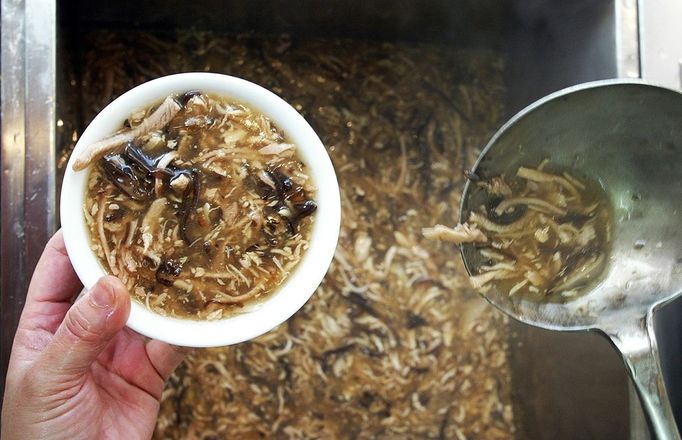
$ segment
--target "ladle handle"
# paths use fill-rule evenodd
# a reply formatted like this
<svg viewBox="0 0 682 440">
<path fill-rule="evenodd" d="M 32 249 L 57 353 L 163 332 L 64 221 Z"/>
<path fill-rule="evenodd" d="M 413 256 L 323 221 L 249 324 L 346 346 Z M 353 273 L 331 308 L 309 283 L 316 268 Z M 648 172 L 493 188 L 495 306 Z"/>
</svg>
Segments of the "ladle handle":
<svg viewBox="0 0 682 440">
<path fill-rule="evenodd" d="M 652 313 L 626 326 L 617 326 L 614 330 L 605 329 L 606 333 L 620 352 L 637 391 L 649 424 L 657 439 L 662 440 L 680 440 L 680 436 L 666 391 L 660 363 L 657 343 L 653 327 Z"/>
</svg>

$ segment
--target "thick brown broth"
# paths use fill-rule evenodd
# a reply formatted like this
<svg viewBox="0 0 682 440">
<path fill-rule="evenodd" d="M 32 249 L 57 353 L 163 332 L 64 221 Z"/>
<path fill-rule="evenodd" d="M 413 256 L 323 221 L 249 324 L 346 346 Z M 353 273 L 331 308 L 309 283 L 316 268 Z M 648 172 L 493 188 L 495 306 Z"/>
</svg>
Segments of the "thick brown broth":
<svg viewBox="0 0 682 440">
<path fill-rule="evenodd" d="M 487 193 L 487 202 L 471 213 L 467 223 L 448 228 L 441 225 L 423 230 L 427 237 L 463 243 L 475 243 L 482 262 L 471 277 L 472 285 L 483 294 L 493 289 L 515 298 L 537 301 L 566 301 L 589 291 L 601 278 L 607 265 L 611 241 L 611 229 L 612 217 L 607 196 L 599 183 L 591 179 L 576 177 L 559 169 L 547 170 L 548 163 L 545 161 L 536 168 L 520 167 L 513 177 L 498 176 L 476 184 Z"/>
<path fill-rule="evenodd" d="M 504 113 L 506 63 L 499 53 L 461 50 L 446 46 L 383 43 L 378 41 L 314 40 L 256 35 L 224 36 L 213 33 L 183 32 L 168 37 L 127 30 L 119 33 L 97 32 L 77 36 L 84 49 L 68 97 L 80 97 L 83 106 L 62 106 L 64 145 L 71 141 L 73 126 L 66 112 L 80 108 L 85 123 L 114 97 L 149 79 L 177 72 L 209 70 L 239 76 L 270 88 L 300 110 L 321 137 L 335 166 L 341 191 L 343 214 L 338 248 L 327 276 L 307 305 L 284 324 L 254 340 L 232 347 L 194 351 L 174 374 L 162 398 L 155 439 L 233 438 L 421 438 L 509 440 L 515 438 L 510 364 L 506 355 L 509 332 L 506 317 L 487 306 L 472 290 L 453 245 L 423 239 L 421 227 L 456 218 L 464 181 L 461 170 L 472 167 L 480 150 L 501 123 Z"/>
<path fill-rule="evenodd" d="M 482 275 L 511 261 L 515 262 L 515 269 L 494 280 L 496 288 L 520 299 L 539 301 L 566 301 L 586 293 L 601 280 L 607 266 L 611 240 L 612 216 L 608 199 L 603 189 L 597 181 L 583 177 L 579 178 L 557 169 L 537 171 L 529 168 L 520 168 L 516 182 L 511 185 L 512 193 L 503 197 L 498 207 L 506 200 L 529 201 L 537 200 L 546 202 L 547 206 L 521 203 L 506 209 L 489 210 L 489 218 L 499 221 L 504 215 L 516 217 L 525 227 L 514 232 L 497 233 L 493 230 L 489 234 L 494 252 L 487 251 L 488 262 L 479 269 Z M 483 221 L 478 222 L 484 228 Z"/>
<path fill-rule="evenodd" d="M 303 163 L 296 155 L 295 146 L 287 141 L 284 134 L 264 116 L 240 104 L 219 96 L 190 92 L 177 99 L 183 106 L 166 126 L 148 133 L 98 161 L 90 173 L 85 213 L 91 234 L 92 247 L 104 268 L 124 281 L 134 298 L 159 314 L 198 319 L 220 319 L 238 310 L 247 302 L 262 298 L 277 288 L 298 263 L 307 248 L 316 204 L 312 199 L 314 188 Z M 131 115 L 122 130 L 133 129 L 154 113 L 155 106 Z"/>
</svg>

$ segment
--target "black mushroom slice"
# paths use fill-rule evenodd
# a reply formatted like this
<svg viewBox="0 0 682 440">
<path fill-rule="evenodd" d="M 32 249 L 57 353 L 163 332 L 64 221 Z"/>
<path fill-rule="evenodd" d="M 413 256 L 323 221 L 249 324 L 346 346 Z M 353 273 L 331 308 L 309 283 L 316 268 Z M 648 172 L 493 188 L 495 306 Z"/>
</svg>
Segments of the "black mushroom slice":
<svg viewBox="0 0 682 440">
<path fill-rule="evenodd" d="M 317 208 L 317 204 L 312 200 L 307 200 L 302 203 L 294 205 L 296 216 L 300 219 L 308 216 L 315 212 Z"/>
<path fill-rule="evenodd" d="M 183 175 L 188 178 L 189 182 L 183 193 L 182 201 L 177 212 L 180 225 L 180 233 L 183 239 L 188 245 L 194 241 L 188 234 L 188 226 L 192 212 L 198 207 L 201 185 L 200 177 L 195 169 L 184 169 L 170 166 L 162 169 L 158 168 L 159 161 L 163 155 L 156 157 L 151 157 L 145 154 L 139 147 L 129 142 L 125 149 L 122 153 L 109 155 L 104 158 L 102 166 L 106 177 L 122 191 L 134 200 L 147 201 L 155 197 L 155 177 L 160 177 L 164 185 L 168 186 L 173 179 Z"/>
<path fill-rule="evenodd" d="M 137 146 L 131 142 L 132 143 L 128 143 L 123 153 L 142 170 L 146 171 L 148 173 L 153 173 L 156 169 L 160 160 L 163 155 L 153 158 L 147 155 Z"/>
<path fill-rule="evenodd" d="M 154 181 L 151 175 L 144 170 L 135 165 L 127 154 L 124 153 L 120 154 L 113 154 L 106 156 L 102 159 L 102 167 L 104 174 L 110 182 L 134 200 L 141 201 L 149 200 L 154 195 Z"/>
<path fill-rule="evenodd" d="M 172 286 L 174 282 L 181 273 L 183 266 L 179 261 L 171 259 L 172 260 L 166 260 L 162 262 L 157 270 L 155 275 L 157 282 L 158 282 L 166 286 Z"/>
<path fill-rule="evenodd" d="M 122 191 L 135 200 L 141 201 L 148 200 L 154 196 L 154 183 L 158 162 L 162 156 L 154 158 L 148 156 L 142 151 L 140 147 L 129 141 L 122 153 L 106 155 L 102 160 L 103 162 L 102 166 L 105 176 L 116 186 Z"/>
<path fill-rule="evenodd" d="M 121 207 L 117 208 L 119 209 L 111 210 L 106 214 L 104 216 L 104 220 L 107 222 L 113 222 L 117 221 L 121 219 L 125 216 L 126 212 L 125 208 Z"/>
<path fill-rule="evenodd" d="M 186 244 L 191 245 L 196 239 L 192 239 L 189 235 L 188 228 L 191 214 L 196 211 L 199 203 L 199 198 L 201 191 L 201 181 L 197 171 L 193 169 L 189 170 L 177 170 L 175 176 L 184 175 L 189 179 L 189 183 L 184 191 L 181 203 L 177 214 L 179 219 L 180 229 L 180 234 Z"/>
<path fill-rule="evenodd" d="M 294 191 L 298 189 L 298 188 L 290 178 L 279 171 L 275 171 L 270 174 L 275 182 L 278 191 L 281 195 L 281 199 L 290 198 Z"/>
<path fill-rule="evenodd" d="M 282 204 L 283 204 L 295 194 L 302 191 L 302 188 L 294 183 L 290 178 L 278 170 L 266 170 L 263 177 L 254 180 L 259 182 L 257 186 L 261 198 L 269 200 L 276 200 Z"/>
<path fill-rule="evenodd" d="M 280 171 L 276 170 L 270 174 L 275 182 L 275 184 L 281 201 L 287 200 L 295 204 L 299 204 L 306 200 L 306 195 L 303 187 L 295 183 L 291 178 Z"/>
<path fill-rule="evenodd" d="M 273 211 L 286 222 L 288 235 L 295 235 L 300 221 L 304 218 L 312 214 L 317 208 L 317 204 L 311 199 L 309 199 L 303 188 L 278 169 L 264 171 L 264 176 L 252 179 L 256 182 L 255 187 L 262 199 L 269 201 L 276 201 Z M 272 220 L 269 220 L 265 226 L 270 227 L 270 236 L 275 230 Z"/>
<path fill-rule="evenodd" d="M 201 92 L 196 90 L 191 90 L 193 91 L 188 91 L 183 94 L 178 96 L 177 100 L 180 105 L 184 107 L 193 97 L 202 95 L 201 94 Z"/>
<path fill-rule="evenodd" d="M 317 209 L 317 204 L 312 200 L 306 200 L 302 203 L 294 205 L 293 215 L 290 221 L 294 229 L 297 228 L 299 222 L 304 218 L 313 214 Z"/>
</svg>

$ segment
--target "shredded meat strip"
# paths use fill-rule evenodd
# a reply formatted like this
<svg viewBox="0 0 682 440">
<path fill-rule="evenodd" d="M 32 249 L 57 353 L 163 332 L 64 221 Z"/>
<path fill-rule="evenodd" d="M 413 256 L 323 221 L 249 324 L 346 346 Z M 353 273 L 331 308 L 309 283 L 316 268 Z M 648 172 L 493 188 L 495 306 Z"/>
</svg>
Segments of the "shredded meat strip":
<svg viewBox="0 0 682 440">
<path fill-rule="evenodd" d="M 122 146 L 147 133 L 164 127 L 180 111 L 181 106 L 174 97 L 168 96 L 164 101 L 149 117 L 144 120 L 135 128 L 116 134 L 94 143 L 87 147 L 74 162 L 73 167 L 73 171 L 81 171 L 97 160 L 110 153 L 114 152 Z"/>
<path fill-rule="evenodd" d="M 458 224 L 453 228 L 438 224 L 433 227 L 421 229 L 425 238 L 433 240 L 440 240 L 452 242 L 457 244 L 475 242 L 487 242 L 488 240 L 485 234 L 474 225 L 470 225 L 465 223 L 466 224 Z"/>
</svg>

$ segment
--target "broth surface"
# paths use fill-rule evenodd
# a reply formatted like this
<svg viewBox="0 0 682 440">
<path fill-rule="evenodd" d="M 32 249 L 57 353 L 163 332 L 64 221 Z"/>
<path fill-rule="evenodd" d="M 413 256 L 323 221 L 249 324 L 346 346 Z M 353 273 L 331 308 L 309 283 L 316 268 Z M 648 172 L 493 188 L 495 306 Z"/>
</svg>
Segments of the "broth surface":
<svg viewBox="0 0 682 440">
<path fill-rule="evenodd" d="M 311 198 L 314 190 L 303 163 L 296 157 L 294 145 L 287 142 L 283 133 L 264 116 L 240 104 L 219 96 L 190 92 L 176 98 L 182 107 L 167 125 L 147 133 L 99 160 L 90 172 L 85 214 L 91 233 L 92 246 L 105 270 L 121 279 L 135 298 L 157 313 L 193 319 L 218 319 L 238 310 L 247 302 L 261 298 L 273 291 L 299 262 L 308 245 L 315 203 Z M 130 116 L 123 131 L 134 129 L 152 116 L 157 107 L 153 106 Z"/>
<path fill-rule="evenodd" d="M 423 230 L 426 237 L 460 243 L 474 243 L 483 262 L 474 270 L 478 272 L 470 277 L 472 285 L 480 292 L 486 294 L 491 288 L 515 298 L 536 301 L 567 301 L 589 291 L 601 278 L 607 265 L 611 241 L 612 217 L 608 198 L 598 182 L 554 168 L 545 160 L 537 168 L 520 167 L 513 176 L 498 176 L 475 183 L 487 193 L 487 202 L 471 212 L 467 223 L 450 228 L 441 225 Z"/>
</svg>

